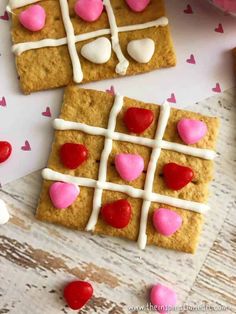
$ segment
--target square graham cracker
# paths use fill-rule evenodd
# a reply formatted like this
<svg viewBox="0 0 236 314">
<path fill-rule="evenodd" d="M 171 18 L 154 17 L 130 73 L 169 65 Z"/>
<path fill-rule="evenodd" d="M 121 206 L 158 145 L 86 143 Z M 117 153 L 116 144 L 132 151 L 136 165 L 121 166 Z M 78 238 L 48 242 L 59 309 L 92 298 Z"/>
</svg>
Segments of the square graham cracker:
<svg viewBox="0 0 236 314">
<path fill-rule="evenodd" d="M 153 192 L 176 199 L 187 200 L 200 203 L 206 202 L 208 195 L 208 186 L 213 177 L 213 161 L 172 150 L 162 149 L 156 165 L 153 187 Z M 160 202 L 151 202 L 148 214 L 146 227 L 147 243 L 166 248 L 192 253 L 196 250 L 203 222 L 203 213 L 187 210 Z M 105 141 L 105 137 L 101 135 L 95 135 L 76 130 L 55 130 L 55 137 L 48 163 L 48 168 L 58 173 L 83 178 L 98 180 L 100 161 Z M 164 142 L 172 142 L 180 144 L 181 149 L 197 149 L 197 154 L 201 154 L 207 150 L 213 153 L 218 132 L 219 122 L 217 118 L 204 116 L 197 113 L 171 108 L 163 138 Z M 112 149 L 107 162 L 107 171 L 106 182 L 111 182 L 120 185 L 126 185 L 143 190 L 151 154 L 153 148 L 138 144 L 112 139 Z M 81 89 L 76 86 L 68 86 L 66 89 L 60 119 L 107 129 L 110 112 L 117 96 L 113 96 L 107 93 L 98 91 Z M 49 195 L 49 187 L 54 182 L 47 178 L 43 180 L 42 190 L 36 215 L 37 219 L 61 225 L 79 230 L 85 230 L 93 209 L 94 187 L 80 186 L 80 194 L 74 203 L 66 209 L 60 210 L 54 208 Z M 127 199 L 132 207 L 132 217 L 130 222 L 124 229 L 116 229 L 109 225 L 99 216 L 95 226 L 94 233 L 125 238 L 134 241 L 138 240 L 139 235 L 143 198 L 133 197 L 125 193 L 103 189 L 101 205 L 121 199 Z M 160 106 L 124 97 L 115 122 L 115 132 L 130 135 L 123 121 L 123 117 L 126 110 L 131 107 L 143 108 L 152 110 L 154 114 L 154 120 L 151 126 L 140 135 L 133 135 L 138 137 L 138 141 L 144 139 L 154 139 L 159 122 Z M 119 153 L 139 154 L 144 160 L 144 170 L 138 178 L 131 182 L 124 181 L 118 174 L 114 165 L 114 157 Z M 174 191 L 166 187 L 163 178 L 163 166 L 171 161 L 181 165 L 191 167 L 194 172 L 194 180 L 178 191 Z M 162 207 L 169 208 L 181 215 L 183 222 L 181 228 L 171 236 L 164 236 L 157 232 L 153 225 L 152 220 L 154 209 Z M 179 136 L 176 128 L 178 121 L 182 118 L 188 118 L 197 119 L 205 122 L 208 128 L 207 134 L 196 145 L 185 145 Z M 88 160 L 74 170 L 68 169 L 60 162 L 59 151 L 62 144 L 70 142 L 84 144 L 89 152 Z"/>
<path fill-rule="evenodd" d="M 47 16 L 45 27 L 41 31 L 35 32 L 28 31 L 20 24 L 18 16 L 24 10 L 30 6 L 26 6 L 13 9 L 12 22 L 12 32 L 13 50 L 16 55 L 16 65 L 22 91 L 26 94 L 37 91 L 65 86 L 73 81 L 73 69 L 67 43 L 56 47 L 45 47 L 27 50 L 19 54 L 19 51 L 24 43 L 35 42 L 46 39 L 59 39 L 67 37 L 62 16 L 59 0 L 43 0 L 38 3 L 45 9 Z M 167 26 L 151 27 L 144 29 L 120 32 L 118 33 L 120 46 L 122 52 L 124 56 L 129 62 L 129 66 L 125 75 L 134 75 L 139 73 L 148 72 L 159 68 L 175 66 L 176 60 L 168 24 Z M 142 24 L 159 19 L 165 16 L 165 12 L 163 0 L 152 0 L 146 9 L 140 13 L 136 13 L 131 11 L 124 0 L 112 0 L 110 1 L 115 17 L 117 26 L 120 27 L 131 25 Z M 80 61 L 83 74 L 83 79 L 81 83 L 101 80 L 110 78 L 121 77 L 121 75 L 116 73 L 116 68 L 118 61 L 116 54 L 112 51 L 110 60 L 104 64 L 95 64 L 85 59 L 80 52 L 82 46 L 94 40 L 99 37 L 94 37 L 94 38 L 77 42 L 76 47 L 77 53 Z M 97 21 L 90 23 L 85 22 L 75 14 L 74 7 L 76 0 L 68 0 L 69 14 L 73 27 L 75 36 L 103 29 L 110 29 L 109 19 L 105 9 Z M 153 40 L 155 44 L 155 51 L 151 59 L 148 63 L 138 63 L 130 57 L 127 51 L 127 46 L 130 41 L 144 38 L 149 38 Z M 107 37 L 111 42 L 111 35 L 105 35 L 100 37 Z"/>
</svg>

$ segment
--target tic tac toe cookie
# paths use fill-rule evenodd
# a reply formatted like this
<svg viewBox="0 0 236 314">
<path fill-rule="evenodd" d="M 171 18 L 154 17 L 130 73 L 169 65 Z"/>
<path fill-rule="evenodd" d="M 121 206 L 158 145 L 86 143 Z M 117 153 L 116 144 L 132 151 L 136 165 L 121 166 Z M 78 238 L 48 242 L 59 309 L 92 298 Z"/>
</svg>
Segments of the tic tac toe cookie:
<svg viewBox="0 0 236 314">
<path fill-rule="evenodd" d="M 197 245 L 203 221 L 203 216 L 208 207 L 205 203 L 208 197 L 208 186 L 213 177 L 213 162 L 219 122 L 217 118 L 204 116 L 200 114 L 171 108 L 167 102 L 160 106 L 98 91 L 81 89 L 76 86 L 69 86 L 66 90 L 60 118 L 54 121 L 55 137 L 47 168 L 42 171 L 43 183 L 41 195 L 36 215 L 38 219 L 76 229 L 90 231 L 99 234 L 121 237 L 138 242 L 139 248 L 144 249 L 147 243 L 176 250 L 193 253 Z"/>
<path fill-rule="evenodd" d="M 170 67 L 175 65 L 176 61 L 164 7 L 163 0 L 139 1 L 138 6 L 135 1 L 125 0 L 52 0 L 10 0 L 8 9 L 12 12 L 12 29 L 13 51 L 16 57 L 16 65 L 22 90 L 26 94 L 36 91 L 64 86 L 71 82 L 82 83 L 141 73 L 164 67 Z"/>
</svg>

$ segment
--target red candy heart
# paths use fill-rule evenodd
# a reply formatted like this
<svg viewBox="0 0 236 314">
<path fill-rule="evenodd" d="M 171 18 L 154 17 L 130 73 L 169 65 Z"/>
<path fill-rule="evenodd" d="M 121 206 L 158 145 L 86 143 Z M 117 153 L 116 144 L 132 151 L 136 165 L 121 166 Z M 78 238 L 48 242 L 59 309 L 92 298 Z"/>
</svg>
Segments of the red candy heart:
<svg viewBox="0 0 236 314">
<path fill-rule="evenodd" d="M 192 181 L 194 174 L 191 168 L 182 166 L 175 163 L 167 163 L 163 168 L 164 181 L 168 188 L 174 190 L 180 190 L 190 182 Z"/>
<path fill-rule="evenodd" d="M 79 166 L 85 161 L 87 160 L 88 156 L 88 152 L 87 148 L 84 145 L 80 144 L 70 143 L 66 143 L 62 145 L 60 151 L 60 157 L 61 161 L 64 165 L 66 167 L 70 169 L 75 169 Z"/>
<path fill-rule="evenodd" d="M 93 288 L 90 283 L 82 281 L 76 281 L 69 283 L 64 289 L 64 297 L 68 305 L 71 309 L 76 310 L 81 309 L 88 301 L 91 298 L 93 294 Z"/>
<path fill-rule="evenodd" d="M 154 119 L 154 115 L 152 111 L 147 109 L 132 107 L 125 112 L 124 117 L 124 122 L 129 131 L 133 133 L 139 134 L 144 132 L 152 123 Z"/>
<path fill-rule="evenodd" d="M 0 163 L 2 163 L 6 161 L 10 156 L 12 151 L 12 147 L 10 143 L 6 141 L 0 141 Z"/>
<path fill-rule="evenodd" d="M 121 199 L 112 203 L 107 204 L 102 207 L 101 212 L 102 217 L 105 222 L 115 228 L 119 228 L 120 229 L 125 227 L 129 224 L 131 217 L 131 207 L 130 203 L 126 200 L 125 199 Z"/>
</svg>

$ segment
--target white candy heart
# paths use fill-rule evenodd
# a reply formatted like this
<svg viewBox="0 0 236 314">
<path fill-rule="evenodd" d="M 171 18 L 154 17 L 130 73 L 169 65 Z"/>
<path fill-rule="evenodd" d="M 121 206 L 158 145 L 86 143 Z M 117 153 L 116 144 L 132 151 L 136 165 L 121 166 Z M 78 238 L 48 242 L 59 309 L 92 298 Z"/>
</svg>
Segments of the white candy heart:
<svg viewBox="0 0 236 314">
<path fill-rule="evenodd" d="M 84 45 L 81 50 L 81 53 L 83 57 L 92 62 L 97 64 L 101 64 L 105 63 L 110 59 L 111 55 L 111 44 L 109 40 L 105 37 L 101 37 L 89 43 Z"/>
<path fill-rule="evenodd" d="M 149 38 L 145 38 L 145 39 L 134 40 L 128 43 L 127 50 L 130 56 L 136 61 L 140 63 L 148 63 L 151 59 L 154 53 L 155 49 L 155 44 L 153 40 Z"/>
<path fill-rule="evenodd" d="M 5 203 L 4 201 L 0 199 L 0 225 L 2 225 L 8 222 L 10 217 L 10 216 Z"/>
</svg>

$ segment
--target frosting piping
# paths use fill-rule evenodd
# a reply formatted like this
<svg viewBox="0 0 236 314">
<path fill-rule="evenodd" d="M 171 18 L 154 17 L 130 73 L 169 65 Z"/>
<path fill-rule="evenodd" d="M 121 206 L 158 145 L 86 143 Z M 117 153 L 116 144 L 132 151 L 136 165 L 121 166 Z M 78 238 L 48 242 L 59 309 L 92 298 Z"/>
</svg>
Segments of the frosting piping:
<svg viewBox="0 0 236 314">
<path fill-rule="evenodd" d="M 107 165 L 109 156 L 112 150 L 112 141 L 113 141 L 111 137 L 106 137 L 104 144 L 104 148 L 101 155 L 99 170 L 98 179 L 99 183 L 102 184 L 106 182 L 107 172 Z M 102 203 L 102 189 L 98 187 L 99 188 L 95 188 L 93 202 L 93 209 L 87 225 L 86 227 L 86 231 L 89 231 L 94 230 L 96 224 L 98 219 L 98 217 Z M 117 116 L 119 113 L 123 105 L 123 97 L 119 95 L 116 95 L 115 99 L 114 104 L 111 110 L 108 124 L 107 133 L 114 132 L 116 126 L 116 122 Z"/>
</svg>

